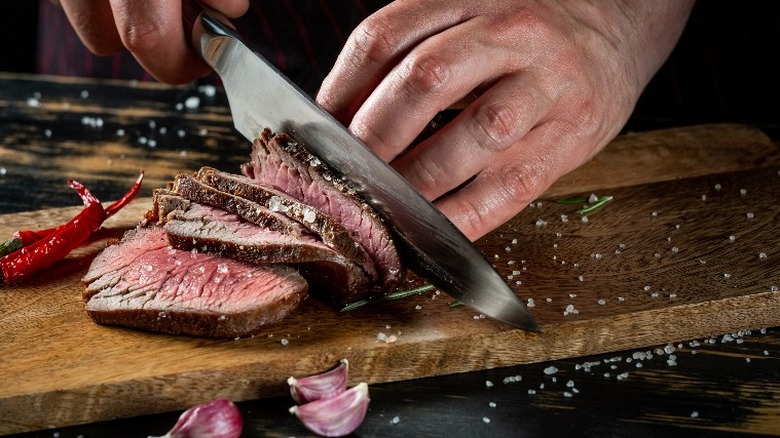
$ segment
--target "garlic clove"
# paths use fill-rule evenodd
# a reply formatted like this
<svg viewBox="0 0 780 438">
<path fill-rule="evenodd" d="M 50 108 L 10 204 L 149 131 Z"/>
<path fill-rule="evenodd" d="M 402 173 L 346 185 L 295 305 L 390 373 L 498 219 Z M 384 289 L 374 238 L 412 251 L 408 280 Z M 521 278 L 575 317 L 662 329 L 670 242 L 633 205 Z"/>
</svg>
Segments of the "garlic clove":
<svg viewBox="0 0 780 438">
<path fill-rule="evenodd" d="M 346 390 L 348 379 L 348 374 L 349 364 L 347 359 L 341 359 L 340 363 L 334 368 L 324 373 L 297 379 L 291 376 L 287 381 L 290 387 L 291 396 L 297 403 L 301 404 L 325 398 L 333 397 Z"/>
<path fill-rule="evenodd" d="M 307 428 L 313 432 L 326 437 L 341 437 L 349 434 L 358 428 L 365 418 L 369 402 L 368 386 L 364 381 L 356 386 L 344 391 L 333 397 L 320 399 L 298 406 L 294 406 L 289 409 L 290 413 L 296 415 Z"/>
<path fill-rule="evenodd" d="M 161 438 L 239 438 L 243 428 L 243 421 L 239 410 L 231 401 L 223 398 L 195 406 L 184 412 L 170 431 Z"/>
</svg>

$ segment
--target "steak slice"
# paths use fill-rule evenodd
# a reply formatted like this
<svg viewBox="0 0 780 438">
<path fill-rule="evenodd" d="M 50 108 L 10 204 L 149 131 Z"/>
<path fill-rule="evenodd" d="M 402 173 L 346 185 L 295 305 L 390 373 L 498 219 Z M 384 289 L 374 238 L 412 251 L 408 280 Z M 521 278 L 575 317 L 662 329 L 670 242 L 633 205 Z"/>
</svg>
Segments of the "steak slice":
<svg viewBox="0 0 780 438">
<path fill-rule="evenodd" d="M 168 194 L 174 194 L 190 201 L 215 207 L 237 215 L 247 221 L 267 229 L 284 232 L 297 236 L 304 234 L 310 234 L 309 230 L 301 223 L 277 211 L 272 210 L 251 200 L 218 190 L 187 174 L 180 174 L 175 179 Z M 158 216 L 164 216 L 161 212 Z"/>
<path fill-rule="evenodd" d="M 231 174 L 208 167 L 203 167 L 197 173 L 196 177 L 205 184 L 219 191 L 224 192 L 253 201 L 275 212 L 279 212 L 298 222 L 320 237 L 323 243 L 353 261 L 358 265 L 362 267 L 373 283 L 378 281 L 377 273 L 374 265 L 364 249 L 342 225 L 315 208 L 300 202 L 284 193 L 269 187 L 260 185 L 244 176 Z M 175 190 L 187 196 L 189 192 L 185 192 L 175 184 Z"/>
<path fill-rule="evenodd" d="M 315 290 L 341 304 L 366 296 L 371 282 L 363 270 L 352 261 L 325 245 L 315 236 L 306 233 L 297 235 L 266 228 L 244 220 L 237 215 L 214 207 L 184 200 L 177 195 L 161 195 L 158 202 L 160 206 L 176 205 L 180 207 L 169 212 L 164 227 L 168 240 L 173 247 L 183 250 L 205 251 L 244 262 L 257 264 L 276 263 L 296 264 Z"/>
<path fill-rule="evenodd" d="M 317 157 L 313 156 L 288 135 L 284 133 L 273 134 L 269 129 L 265 129 L 259 138 L 254 141 L 250 162 L 242 165 L 242 171 L 246 176 L 262 185 L 274 187 L 303 203 L 314 207 L 344 226 L 356 241 L 360 243 L 371 258 L 379 274 L 382 291 L 387 293 L 399 282 L 403 273 L 399 255 L 388 228 L 372 207 L 359 197 L 348 181 L 328 168 Z"/>
<path fill-rule="evenodd" d="M 86 286 L 83 296 L 89 316 L 99 324 L 127 326 L 158 332 L 222 338 L 232 338 L 246 336 L 259 332 L 263 326 L 277 321 L 288 315 L 307 296 L 307 283 L 295 270 L 285 265 L 254 265 L 201 252 L 180 250 L 170 247 L 164 230 L 160 226 L 129 230 L 119 244 L 109 246 L 94 259 L 83 280 Z"/>
</svg>

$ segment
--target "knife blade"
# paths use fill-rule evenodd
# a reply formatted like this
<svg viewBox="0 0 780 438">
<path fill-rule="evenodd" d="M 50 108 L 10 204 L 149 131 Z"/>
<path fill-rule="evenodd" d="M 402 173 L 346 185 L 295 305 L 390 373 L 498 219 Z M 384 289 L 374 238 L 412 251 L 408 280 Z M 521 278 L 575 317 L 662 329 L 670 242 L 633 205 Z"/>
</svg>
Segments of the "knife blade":
<svg viewBox="0 0 780 438">
<path fill-rule="evenodd" d="M 411 184 L 380 158 L 263 57 L 249 48 L 227 20 L 215 13 L 198 8 L 193 12 L 191 2 L 185 1 L 184 19 L 187 30 L 191 29 L 194 48 L 221 78 L 226 93 L 236 129 L 251 142 L 266 128 L 291 135 L 311 153 L 355 184 L 359 193 L 385 218 L 399 242 L 405 261 L 412 270 L 435 287 L 468 306 L 494 319 L 528 331 L 539 331 L 537 324 L 523 303 L 480 252 L 437 208 L 414 189 Z"/>
</svg>

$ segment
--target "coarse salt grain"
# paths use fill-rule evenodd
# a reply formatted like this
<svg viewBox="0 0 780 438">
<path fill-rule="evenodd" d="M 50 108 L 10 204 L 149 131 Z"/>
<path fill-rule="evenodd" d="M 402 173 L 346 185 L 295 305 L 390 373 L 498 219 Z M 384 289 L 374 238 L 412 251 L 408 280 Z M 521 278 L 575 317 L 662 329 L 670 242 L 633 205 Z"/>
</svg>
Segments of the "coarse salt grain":
<svg viewBox="0 0 780 438">
<path fill-rule="evenodd" d="M 490 388 L 494 386 L 493 382 L 489 380 L 486 380 L 485 382 L 485 386 L 488 388 Z"/>
<path fill-rule="evenodd" d="M 581 219 L 581 222 L 586 223 L 590 220 L 588 218 L 587 216 L 583 216 Z"/>
<path fill-rule="evenodd" d="M 606 300 L 602 299 L 598 299 L 597 302 L 600 305 L 604 305 L 606 304 Z"/>
<path fill-rule="evenodd" d="M 748 212 L 746 215 L 747 219 L 752 219 L 754 218 L 754 214 L 752 212 Z"/>
<path fill-rule="evenodd" d="M 484 417 L 483 416 L 482 421 L 487 424 L 488 423 L 490 423 L 490 419 L 488 417 Z"/>
<path fill-rule="evenodd" d="M 760 254 L 759 252 L 758 258 L 761 260 L 766 260 L 767 258 L 767 254 L 765 252 L 761 252 Z"/>
<path fill-rule="evenodd" d="M 564 316 L 571 314 L 578 314 L 579 312 L 572 304 L 568 304 L 566 308 L 563 313 Z"/>
<path fill-rule="evenodd" d="M 545 375 L 553 375 L 557 373 L 558 372 L 558 368 L 554 366 L 548 366 L 543 371 Z"/>
<path fill-rule="evenodd" d="M 192 110 L 197 109 L 200 105 L 200 98 L 197 96 L 191 96 L 184 100 L 184 107 L 190 110 Z"/>
<path fill-rule="evenodd" d="M 521 381 L 522 380 L 522 376 L 520 375 L 515 375 L 513 376 L 509 376 L 503 379 L 503 384 L 516 383 Z"/>
<path fill-rule="evenodd" d="M 699 415 L 698 411 L 692 411 L 690 415 L 691 418 L 697 418 Z"/>
<path fill-rule="evenodd" d="M 400 420 L 399 416 L 394 416 L 391 421 L 390 423 L 393 424 L 397 424 L 401 421 Z"/>
<path fill-rule="evenodd" d="M 489 407 L 493 408 L 497 407 L 497 404 L 494 402 L 489 402 Z"/>
</svg>

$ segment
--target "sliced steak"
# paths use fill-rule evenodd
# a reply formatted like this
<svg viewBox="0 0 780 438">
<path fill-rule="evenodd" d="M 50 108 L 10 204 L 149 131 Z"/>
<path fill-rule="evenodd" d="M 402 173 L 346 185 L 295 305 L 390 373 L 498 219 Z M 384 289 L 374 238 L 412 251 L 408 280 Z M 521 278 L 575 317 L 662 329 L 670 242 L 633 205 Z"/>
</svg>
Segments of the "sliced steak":
<svg viewBox="0 0 780 438">
<path fill-rule="evenodd" d="M 130 230 L 120 243 L 107 248 L 95 258 L 83 280 L 86 285 L 84 297 L 88 314 L 96 323 L 126 326 L 160 332 L 212 337 L 234 338 L 258 333 L 263 326 L 277 321 L 288 315 L 307 296 L 307 282 L 293 269 L 284 265 L 263 265 L 249 264 L 207 253 L 174 249 L 170 247 L 164 231 L 160 226 Z"/>
<path fill-rule="evenodd" d="M 261 264 L 272 263 L 296 264 L 315 290 L 321 295 L 342 304 L 365 296 L 371 282 L 363 270 L 352 261 L 325 245 L 317 238 L 309 233 L 296 235 L 263 227 L 244 220 L 237 215 L 211 206 L 191 202 L 184 207 L 168 212 L 164 229 L 172 246 L 179 249 L 205 251 L 249 263 Z M 167 198 L 176 198 L 176 195 L 165 195 L 158 204 L 169 205 Z"/>
<path fill-rule="evenodd" d="M 190 201 L 215 207 L 237 215 L 247 221 L 266 229 L 282 232 L 298 236 L 311 233 L 302 223 L 256 202 L 222 191 L 210 186 L 188 174 L 180 174 L 174 180 L 171 191 L 175 194 Z"/>
<path fill-rule="evenodd" d="M 284 193 L 269 187 L 260 185 L 244 176 L 225 173 L 209 167 L 203 167 L 197 173 L 197 178 L 205 184 L 219 191 L 224 192 L 253 201 L 275 212 L 279 212 L 298 222 L 320 237 L 323 243 L 353 261 L 358 265 L 362 267 L 373 283 L 378 281 L 377 273 L 373 262 L 364 249 L 341 224 L 334 221 L 331 217 L 324 214 L 318 209 L 302 203 Z M 188 192 L 175 188 L 180 193 L 188 197 Z"/>
<path fill-rule="evenodd" d="M 388 228 L 370 205 L 358 197 L 351 188 L 349 182 L 326 167 L 317 157 L 313 156 L 288 135 L 281 133 L 274 135 L 267 128 L 254 143 L 250 162 L 242 166 L 242 172 L 248 177 L 263 185 L 274 187 L 303 203 L 314 207 L 344 226 L 363 247 L 371 258 L 380 276 L 380 283 L 384 291 L 388 291 L 397 284 L 403 274 L 398 253 Z"/>
</svg>

